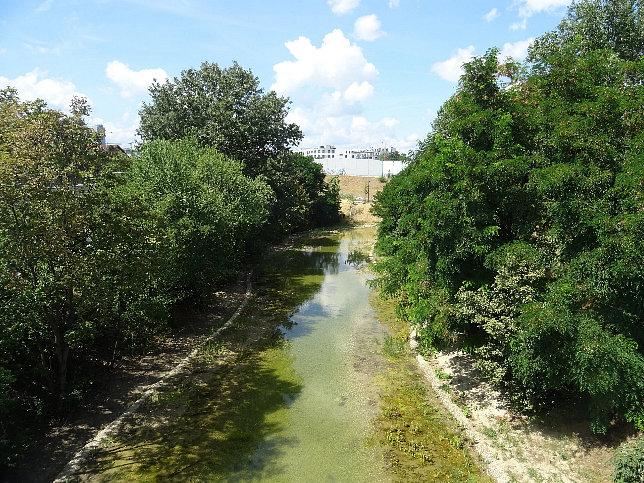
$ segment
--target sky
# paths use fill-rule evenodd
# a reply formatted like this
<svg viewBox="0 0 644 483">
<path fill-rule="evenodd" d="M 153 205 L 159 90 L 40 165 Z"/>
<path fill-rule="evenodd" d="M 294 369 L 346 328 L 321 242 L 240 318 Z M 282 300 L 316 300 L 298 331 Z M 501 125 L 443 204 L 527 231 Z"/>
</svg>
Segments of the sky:
<svg viewBox="0 0 644 483">
<path fill-rule="evenodd" d="M 393 147 L 405 153 L 431 132 L 431 124 L 442 104 L 455 93 L 464 62 L 497 46 L 503 55 L 522 61 L 532 40 L 559 25 L 571 0 L 217 0 L 0 0 L 0 88 L 14 86 L 22 100 L 44 99 L 50 107 L 66 111 L 73 96 L 86 96 L 92 109 L 88 126 L 105 125 L 107 141 L 127 147 L 137 142 L 138 113 L 143 102 L 150 102 L 148 88 L 154 79 L 160 82 L 180 76 L 183 69 L 198 68 L 204 60 L 226 68 L 235 62 L 258 77 L 262 89 L 290 98 L 288 121 L 297 123 L 305 134 L 299 148 L 331 144 L 340 148 Z"/>
</svg>

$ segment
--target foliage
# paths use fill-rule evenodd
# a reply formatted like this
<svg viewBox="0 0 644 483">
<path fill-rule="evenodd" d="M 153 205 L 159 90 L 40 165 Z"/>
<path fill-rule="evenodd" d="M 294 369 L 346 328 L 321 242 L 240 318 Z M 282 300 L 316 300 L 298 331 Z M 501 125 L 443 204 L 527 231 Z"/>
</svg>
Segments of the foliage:
<svg viewBox="0 0 644 483">
<path fill-rule="evenodd" d="M 140 154 L 133 162 L 123 193 L 149 207 L 162 228 L 158 235 L 160 248 L 165 260 L 163 278 L 169 292 L 179 299 L 199 293 L 202 289 L 231 276 L 245 259 L 268 216 L 268 208 L 273 199 L 273 192 L 261 177 L 252 179 L 244 176 L 242 164 L 230 159 L 211 148 L 202 148 L 193 137 L 177 141 L 158 140 L 143 144 Z"/>
<path fill-rule="evenodd" d="M 157 82 L 150 87 L 151 104 L 144 104 L 140 112 L 141 122 L 139 132 L 144 140 L 178 140 L 190 135 L 203 147 L 212 147 L 221 153 L 243 163 L 245 174 L 252 177 L 263 176 L 275 194 L 263 238 L 278 239 L 288 233 L 324 223 L 332 223 L 338 218 L 339 198 L 335 201 L 332 186 L 326 187 L 321 166 L 309 158 L 290 152 L 289 147 L 298 143 L 303 137 L 298 125 L 286 123 L 288 99 L 278 96 L 273 91 L 266 93 L 259 86 L 259 79 L 236 63 L 228 68 L 221 68 L 216 64 L 204 62 L 198 70 L 192 69 L 184 70 L 179 78 L 161 84 Z"/>
<path fill-rule="evenodd" d="M 264 175 L 275 194 L 275 198 L 267 226 L 265 231 L 270 239 L 278 239 L 289 233 L 309 228 L 333 224 L 339 219 L 339 206 L 340 200 L 338 179 L 332 180 L 327 184 L 320 164 L 313 161 L 313 157 L 306 157 L 296 153 L 289 152 L 267 161 L 264 170 Z"/>
<path fill-rule="evenodd" d="M 528 71 L 515 64 L 500 63 L 496 48 L 467 64 L 457 92 L 441 109 L 433 131 L 420 146 L 421 151 L 404 171 L 392 179 L 378 196 L 373 211 L 382 217 L 377 246 L 384 259 L 377 264 L 378 277 L 374 282 L 384 294 L 400 298 L 399 314 L 415 326 L 426 348 L 466 340 L 476 340 L 480 366 L 491 379 L 506 386 L 521 407 L 539 409 L 565 399 L 587 403 L 592 429 L 603 434 L 616 414 L 641 428 L 644 423 L 644 263 L 644 124 L 640 108 L 644 93 L 644 60 L 631 61 L 610 50 L 582 51 L 564 48 L 549 53 Z M 629 2 L 595 2 L 583 2 L 598 8 Z M 570 11 L 578 15 L 581 7 L 576 3 Z"/>
<path fill-rule="evenodd" d="M 614 466 L 613 481 L 617 483 L 640 483 L 644 482 L 644 438 L 640 437 L 629 443 L 622 444 L 615 452 L 613 459 Z"/>
<path fill-rule="evenodd" d="M 84 124 L 82 117 L 89 112 L 85 100 L 74 99 L 70 116 L 47 108 L 43 101 L 21 103 L 15 91 L 6 88 L 0 97 L 0 288 L 0 351 L 3 409 L 0 413 L 1 439 L 12 440 L 24 427 L 44 422 L 54 412 L 61 414 L 79 388 L 70 384 L 70 374 L 78 374 L 79 362 L 96 357 L 112 362 L 125 340 L 136 344 L 164 330 L 165 319 L 150 289 L 154 279 L 154 244 L 143 233 L 139 206 L 124 203 L 112 194 L 129 162 L 125 156 L 114 156 L 101 149 L 97 133 Z M 3 463 L 10 455 L 1 454 Z"/>
<path fill-rule="evenodd" d="M 259 86 L 259 79 L 236 63 L 228 68 L 220 68 L 217 64 L 204 62 L 198 70 L 192 68 L 182 71 L 181 76 L 163 83 L 155 82 L 150 88 L 151 104 L 144 103 L 140 111 L 140 124 L 139 133 L 144 141 L 157 139 L 176 140 L 192 134 L 201 145 L 214 147 L 221 153 L 245 163 L 245 173 L 253 175 L 261 174 L 268 159 L 276 157 L 301 140 L 302 134 L 297 125 L 285 123 L 288 99 L 276 95 L 273 91 L 266 93 Z"/>
<path fill-rule="evenodd" d="M 580 56 L 584 56 L 595 50 L 603 50 L 612 51 L 622 59 L 630 61 L 638 61 L 644 54 L 644 24 L 642 24 L 642 2 L 638 0 L 575 0 L 569 8 L 568 14 L 561 22 L 556 30 L 545 34 L 537 39 L 530 48 L 529 60 L 539 62 L 545 61 L 552 56 L 565 52 Z"/>
<path fill-rule="evenodd" d="M 42 101 L 20 102 L 14 89 L 0 90 L 0 332 L 0 464 L 7 464 L 28 431 L 65 412 L 82 393 L 93 364 L 112 364 L 126 351 L 149 344 L 153 339 L 167 331 L 171 305 L 232 274 L 245 261 L 268 217 L 273 192 L 262 177 L 251 179 L 243 175 L 243 164 L 229 159 L 211 148 L 203 148 L 194 140 L 147 142 L 135 160 L 101 149 L 98 134 L 83 123 L 88 109 L 83 100 L 74 100 L 71 116 L 47 108 Z"/>
</svg>

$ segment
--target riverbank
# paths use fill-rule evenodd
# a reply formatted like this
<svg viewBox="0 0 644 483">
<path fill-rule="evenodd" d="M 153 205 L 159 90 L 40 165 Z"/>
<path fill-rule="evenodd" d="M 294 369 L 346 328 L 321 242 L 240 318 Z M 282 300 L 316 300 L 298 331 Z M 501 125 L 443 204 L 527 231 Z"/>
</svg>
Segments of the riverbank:
<svg viewBox="0 0 644 483">
<path fill-rule="evenodd" d="M 122 427 L 91 453 L 91 460 L 74 478 L 89 481 L 198 477 L 219 467 L 242 471 L 254 449 L 263 444 L 262 465 L 272 459 L 272 451 L 288 451 L 287 437 L 278 446 L 264 443 L 283 416 L 275 417 L 302 394 L 303 382 L 286 355 L 283 334 L 293 326 L 292 315 L 319 290 L 323 270 L 345 270 L 347 263 L 362 266 L 369 257 L 369 240 L 357 242 L 343 258 L 336 257 L 333 238 L 320 232 L 295 238 L 276 249 L 268 271 L 258 272 L 249 306 L 228 331 L 202 348 L 189 371 L 149 399 Z M 425 360 L 408 347 L 409 327 L 395 318 L 393 302 L 371 297 L 370 304 L 387 331 L 378 336 L 354 336 L 352 345 L 369 347 L 368 354 L 354 357 L 353 364 L 371 388 L 367 406 L 374 424 L 366 443 L 383 454 L 382 463 L 393 481 L 491 481 L 477 469 L 481 466 L 498 481 L 526 481 L 599 482 L 610 481 L 611 442 L 589 435 L 582 421 L 560 420 L 547 426 L 512 413 L 500 394 L 492 390 L 478 377 L 467 354 L 445 351 Z M 143 358 L 124 361 L 113 373 L 100 395 L 35 444 L 29 460 L 2 481 L 51 481 L 92 434 L 118 416 L 149 386 L 164 375 L 193 348 L 228 321 L 245 296 L 245 280 L 241 279 L 225 291 L 215 293 L 203 311 L 181 314 L 186 324 L 183 332 Z M 345 391 L 331 400 L 341 408 L 348 404 Z"/>
<path fill-rule="evenodd" d="M 291 449 L 293 437 L 274 437 L 275 427 L 283 424 L 285 412 L 292 404 L 306 400 L 306 384 L 301 378 L 301 369 L 295 369 L 290 358 L 291 344 L 283 338 L 284 330 L 297 329 L 298 339 L 309 334 L 302 319 L 295 325 L 291 315 L 319 290 L 323 270 L 354 273 L 353 266 L 365 264 L 371 240 L 356 241 L 338 258 L 331 237 L 317 234 L 308 239 L 293 240 L 276 251 L 269 270 L 258 274 L 249 306 L 221 337 L 205 346 L 191 365 L 191 370 L 174 379 L 141 405 L 140 410 L 130 415 L 117 432 L 104 439 L 72 479 L 83 481 L 182 479 L 213 477 L 224 479 L 261 470 L 263 475 L 284 472 L 276 457 Z M 428 409 L 418 374 L 410 380 L 397 379 L 390 370 L 392 362 L 382 362 L 390 349 L 381 329 L 374 332 L 359 327 L 372 317 L 356 313 L 351 318 L 359 323 L 353 336 L 339 337 L 338 342 L 347 342 L 351 355 L 348 368 L 360 382 L 363 402 L 353 401 L 352 384 L 328 400 L 338 414 L 353 406 L 360 412 L 367 411 L 368 419 L 412 428 L 415 434 L 441 434 L 447 450 L 462 460 L 468 445 L 459 439 L 460 429 L 440 424 L 443 417 L 438 409 Z M 388 477 L 391 462 L 407 468 L 419 462 L 425 479 L 436 473 L 449 482 L 448 475 L 476 475 L 476 469 L 466 457 L 464 466 L 445 457 L 442 449 L 431 447 L 433 467 L 422 457 L 418 461 L 418 444 L 411 437 L 407 446 L 391 437 L 393 426 L 385 433 L 372 432 L 371 425 L 360 424 L 360 431 L 352 430 L 347 434 L 367 441 L 365 447 L 350 442 L 342 453 L 350 457 L 358 448 L 367 455 L 384 451 L 385 459 L 377 458 L 366 466 L 370 469 L 354 481 L 409 481 L 398 472 Z M 49 476 L 39 471 L 48 465 L 33 466 L 22 473 L 21 481 L 50 481 L 64 464 L 61 452 L 58 459 L 50 458 Z M 410 391 L 418 395 L 420 419 L 414 423 L 406 409 L 401 410 L 402 421 L 392 409 L 392 400 L 408 400 Z M 120 394 L 122 399 L 134 400 L 143 387 Z M 68 455 L 72 450 L 72 441 L 59 439 L 58 444 Z M 441 432 L 423 428 L 423 420 L 441 425 Z M 408 378 L 408 361 L 398 365 L 401 374 Z M 237 302 L 244 295 L 242 283 L 235 291 Z M 329 429 L 329 441 L 337 442 L 340 435 Z M 324 324 L 326 333 L 333 336 L 339 332 Z M 380 394 L 390 402 L 382 406 Z M 312 433 L 316 445 L 320 431 Z M 395 457 L 394 451 L 401 450 L 402 458 Z M 342 464 L 333 459 L 328 467 Z M 333 384 L 324 382 L 323 387 L 333 388 Z M 355 457 L 346 468 L 355 466 Z M 380 372 L 386 365 L 388 370 L 384 375 Z M 159 365 L 163 357 L 156 354 Z M 315 311 L 317 302 L 309 306 Z M 327 301 L 330 293 L 321 298 Z M 378 434 L 386 436 L 379 441 Z"/>
<path fill-rule="evenodd" d="M 436 353 L 433 357 L 417 356 L 418 363 L 442 404 L 459 423 L 488 467 L 497 482 L 527 482 L 600 483 L 611 482 L 613 450 L 623 442 L 634 437 L 635 433 L 630 424 L 616 424 L 607 437 L 590 433 L 588 419 L 580 417 L 572 408 L 562 409 L 538 418 L 530 418 L 513 411 L 512 406 L 502 393 L 492 388 L 481 376 L 474 366 L 474 357 L 461 351 L 447 349 Z M 415 341 L 411 335 L 411 345 L 415 348 Z"/>
<path fill-rule="evenodd" d="M 8 483 L 19 481 L 27 481 L 35 483 L 50 483 L 82 447 L 103 428 L 120 416 L 151 386 L 156 384 L 209 335 L 223 325 L 237 309 L 245 298 L 246 284 L 245 277 L 240 276 L 238 280 L 232 282 L 209 295 L 201 308 L 183 306 L 177 310 L 175 324 L 177 329 L 144 354 L 124 357 L 111 368 L 103 368 L 92 396 L 68 414 L 63 421 L 55 422 L 49 430 L 34 436 L 25 456 L 0 476 L 0 481 Z"/>
</svg>

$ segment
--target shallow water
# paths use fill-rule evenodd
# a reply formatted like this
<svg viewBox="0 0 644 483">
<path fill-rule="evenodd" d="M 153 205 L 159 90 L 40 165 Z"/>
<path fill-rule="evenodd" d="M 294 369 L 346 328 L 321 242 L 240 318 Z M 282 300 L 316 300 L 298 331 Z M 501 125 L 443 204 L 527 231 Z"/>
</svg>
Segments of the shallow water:
<svg viewBox="0 0 644 483">
<path fill-rule="evenodd" d="M 271 365 L 285 371 L 293 371 L 298 381 L 298 394 L 284 394 L 284 406 L 266 416 L 266 422 L 270 422 L 275 430 L 266 436 L 249 458 L 248 466 L 233 473 L 229 479 L 236 481 L 388 481 L 380 452 L 376 446 L 367 444 L 378 409 L 376 389 L 370 382 L 377 368 L 378 353 L 386 329 L 378 322 L 369 303 L 369 290 L 365 284 L 367 275 L 360 269 L 375 237 L 375 228 L 361 228 L 325 238 L 323 243 L 298 249 L 305 260 L 291 276 L 294 283 L 308 285 L 319 284 L 319 289 L 306 301 L 291 311 L 289 328 L 283 329 L 285 341 L 278 350 L 282 353 L 273 359 L 290 362 Z"/>
<path fill-rule="evenodd" d="M 386 332 L 369 303 L 368 272 L 362 269 L 377 233 L 374 226 L 310 238 L 299 247 L 281 249 L 266 259 L 249 305 L 217 342 L 194 363 L 191 374 L 164 389 L 149 401 L 130 426 L 96 451 L 94 458 L 78 476 L 83 481 L 183 481 L 376 482 L 389 480 L 379 444 L 373 441 L 374 423 L 380 412 L 378 393 L 374 378 L 383 371 L 382 342 Z M 229 348 L 228 361 L 219 361 Z"/>
</svg>

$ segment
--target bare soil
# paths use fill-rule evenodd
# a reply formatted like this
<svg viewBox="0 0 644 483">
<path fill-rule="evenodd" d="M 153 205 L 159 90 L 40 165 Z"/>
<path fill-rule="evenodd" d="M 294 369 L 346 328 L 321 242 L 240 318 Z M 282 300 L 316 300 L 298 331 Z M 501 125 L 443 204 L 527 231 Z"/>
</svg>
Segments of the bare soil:
<svg viewBox="0 0 644 483">
<path fill-rule="evenodd" d="M 461 424 L 488 466 L 488 472 L 498 482 L 586 482 L 591 483 L 612 482 L 612 450 L 624 441 L 636 437 L 630 425 L 616 423 L 607 436 L 593 435 L 589 430 L 589 421 L 583 418 L 562 414 L 551 414 L 543 421 L 532 420 L 514 411 L 505 396 L 485 382 L 475 367 L 473 356 L 458 350 L 449 349 L 436 353 L 432 359 L 417 355 L 418 362 L 444 405 Z"/>
</svg>

